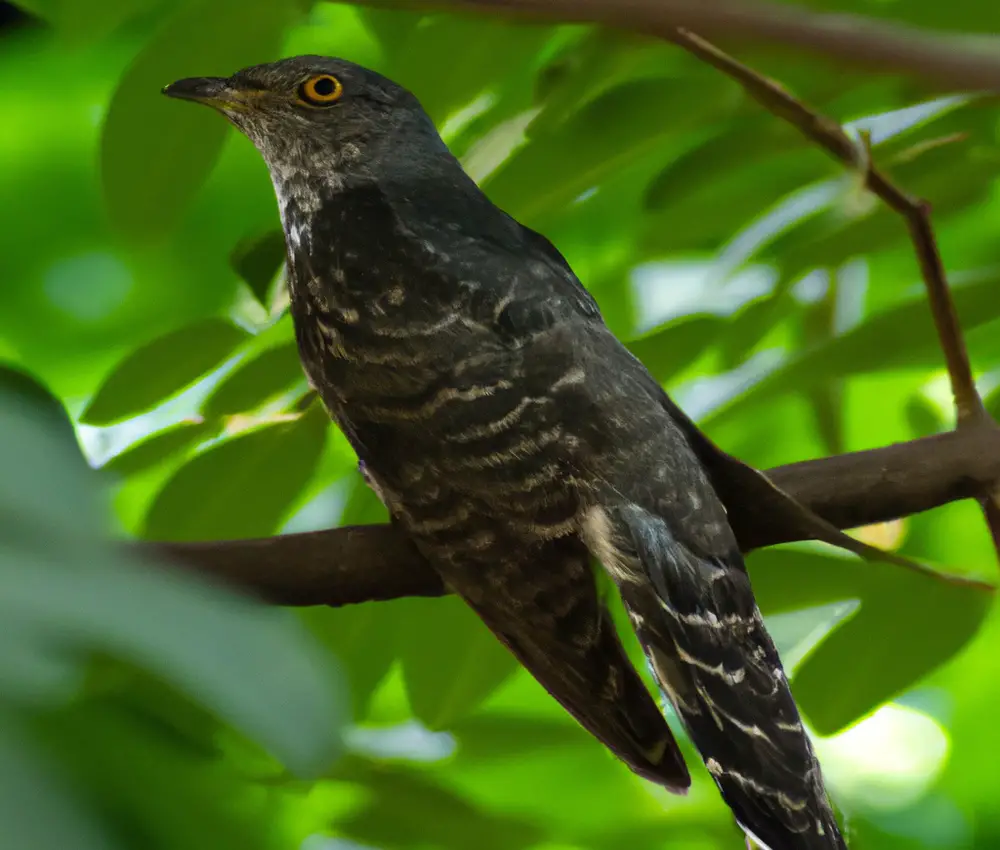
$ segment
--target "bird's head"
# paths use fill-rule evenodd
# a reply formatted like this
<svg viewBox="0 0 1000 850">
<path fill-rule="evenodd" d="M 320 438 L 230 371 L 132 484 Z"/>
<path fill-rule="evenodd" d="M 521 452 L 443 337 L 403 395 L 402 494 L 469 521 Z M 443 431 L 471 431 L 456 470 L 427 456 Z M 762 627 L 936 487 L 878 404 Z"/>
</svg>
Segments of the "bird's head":
<svg viewBox="0 0 1000 850">
<path fill-rule="evenodd" d="M 444 147 L 436 131 L 416 98 L 407 90 L 383 76 L 346 60 L 317 56 L 302 56 L 242 69 L 229 77 L 202 77 L 182 79 L 163 88 L 164 95 L 199 102 L 215 108 L 254 143 L 266 161 L 277 183 L 290 174 L 319 175 L 376 167 L 406 158 L 406 149 L 421 144 Z"/>
</svg>

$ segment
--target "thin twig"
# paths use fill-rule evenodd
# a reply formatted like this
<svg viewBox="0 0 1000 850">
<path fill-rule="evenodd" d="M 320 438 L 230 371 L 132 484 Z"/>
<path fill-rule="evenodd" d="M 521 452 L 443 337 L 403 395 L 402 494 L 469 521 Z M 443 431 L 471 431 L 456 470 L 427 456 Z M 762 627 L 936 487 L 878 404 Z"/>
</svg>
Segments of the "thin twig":
<svg viewBox="0 0 1000 850">
<path fill-rule="evenodd" d="M 666 39 L 676 27 L 686 27 L 713 38 L 740 38 L 780 45 L 853 64 L 921 77 L 927 85 L 943 90 L 1000 91 L 1000 53 L 990 35 L 942 35 L 907 25 L 858 16 L 823 13 L 787 3 L 759 2 L 755 0 L 349 0 L 357 5 L 396 9 L 436 11 L 474 11 L 506 14 L 558 22 L 596 23 Z"/>
<path fill-rule="evenodd" d="M 946 282 L 945 273 L 929 218 L 929 206 L 896 187 L 834 120 L 817 112 L 776 83 L 736 60 L 693 33 L 679 29 L 671 40 L 738 82 L 746 92 L 769 111 L 781 117 L 846 165 L 853 169 L 864 168 L 865 186 L 906 220 L 928 293 L 940 341 L 945 354 L 960 422 L 975 416 L 982 406 L 974 381 L 968 356 L 958 319 Z"/>
<path fill-rule="evenodd" d="M 804 135 L 852 169 L 860 169 L 868 189 L 904 218 L 908 228 L 926 288 L 941 347 L 944 353 L 956 407 L 958 428 L 980 426 L 995 429 L 996 425 L 986 410 L 977 389 L 964 339 L 931 222 L 929 204 L 908 194 L 898 187 L 871 161 L 870 152 L 851 139 L 836 121 L 817 112 L 776 83 L 738 61 L 695 34 L 678 28 L 669 39 L 738 82 L 746 92 L 769 111 L 796 127 Z M 1000 555 L 1000 511 L 994 483 L 979 498 L 996 550 Z"/>
</svg>

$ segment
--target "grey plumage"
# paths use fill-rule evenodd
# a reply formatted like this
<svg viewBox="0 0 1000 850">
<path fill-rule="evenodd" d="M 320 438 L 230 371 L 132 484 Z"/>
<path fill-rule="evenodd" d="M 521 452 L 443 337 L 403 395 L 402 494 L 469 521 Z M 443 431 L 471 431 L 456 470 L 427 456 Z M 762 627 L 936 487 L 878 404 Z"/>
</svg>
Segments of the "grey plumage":
<svg viewBox="0 0 1000 850">
<path fill-rule="evenodd" d="M 678 792 L 691 782 L 679 751 L 658 708 L 624 654 L 591 572 L 590 556 L 597 556 L 614 580 L 653 670 L 741 825 L 771 850 L 827 850 L 845 847 L 824 791 L 820 770 L 760 616 L 724 510 L 660 386 L 607 329 L 594 302 L 554 246 L 492 205 L 461 168 L 412 94 L 377 74 L 341 60 L 303 57 L 240 71 L 230 79 L 181 80 L 166 93 L 210 102 L 251 138 L 269 164 L 287 240 L 291 307 L 304 368 L 393 516 L 432 565 L 558 701 L 637 773 Z M 302 86 L 327 74 L 344 90 L 328 103 L 309 103 Z"/>
</svg>

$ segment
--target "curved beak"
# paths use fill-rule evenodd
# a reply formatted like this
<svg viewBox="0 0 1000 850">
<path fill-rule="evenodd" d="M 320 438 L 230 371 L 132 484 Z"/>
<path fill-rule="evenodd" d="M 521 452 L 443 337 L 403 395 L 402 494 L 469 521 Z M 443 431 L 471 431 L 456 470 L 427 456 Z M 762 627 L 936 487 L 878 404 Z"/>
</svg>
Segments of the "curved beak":
<svg viewBox="0 0 1000 850">
<path fill-rule="evenodd" d="M 182 79 L 165 86 L 162 90 L 162 94 L 175 98 L 196 101 L 217 108 L 238 108 L 245 104 L 240 92 L 231 87 L 227 79 L 214 77 L 196 77 Z"/>
</svg>

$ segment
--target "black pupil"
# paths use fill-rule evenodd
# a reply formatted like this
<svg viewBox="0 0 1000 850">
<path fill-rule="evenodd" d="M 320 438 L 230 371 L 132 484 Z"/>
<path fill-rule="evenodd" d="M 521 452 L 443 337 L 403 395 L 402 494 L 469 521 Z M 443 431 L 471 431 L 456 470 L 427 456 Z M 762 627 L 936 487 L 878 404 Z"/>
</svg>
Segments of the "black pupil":
<svg viewBox="0 0 1000 850">
<path fill-rule="evenodd" d="M 334 80 L 329 77 L 323 77 L 316 80 L 313 85 L 313 90 L 315 94 L 321 97 L 326 97 L 330 96 L 335 92 L 336 86 Z"/>
</svg>

